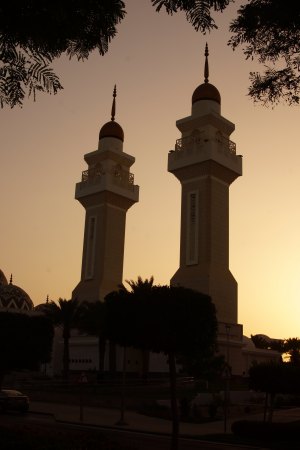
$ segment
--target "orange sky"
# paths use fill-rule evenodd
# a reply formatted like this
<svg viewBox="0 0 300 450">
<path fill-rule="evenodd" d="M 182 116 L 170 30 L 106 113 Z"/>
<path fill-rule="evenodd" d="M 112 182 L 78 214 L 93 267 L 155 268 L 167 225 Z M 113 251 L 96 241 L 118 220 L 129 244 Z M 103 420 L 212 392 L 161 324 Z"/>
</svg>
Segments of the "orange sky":
<svg viewBox="0 0 300 450">
<path fill-rule="evenodd" d="M 47 294 L 54 300 L 60 297 L 69 298 L 80 277 L 84 216 L 84 209 L 74 198 L 75 183 L 80 180 L 82 170 L 87 169 L 82 155 L 97 148 L 99 128 L 109 120 L 113 85 L 117 83 L 117 120 L 125 131 L 124 151 L 136 157 L 132 171 L 140 188 L 140 202 L 129 210 L 127 218 L 124 279 L 154 276 L 156 283 L 167 283 L 178 267 L 179 258 L 180 184 L 167 170 L 167 154 L 180 136 L 175 121 L 190 114 L 192 92 L 203 80 L 204 45 L 207 39 L 209 45 L 210 81 L 218 87 L 222 97 L 222 115 L 237 125 L 231 139 L 237 144 L 237 153 L 243 155 L 244 175 L 233 183 L 230 190 L 230 267 L 239 285 L 239 322 L 244 325 L 245 334 L 263 333 L 280 338 L 299 336 L 299 320 L 300 214 L 299 203 L 300 179 L 298 172 L 300 165 L 299 138 L 299 107 L 280 106 L 273 109 L 254 104 L 247 96 L 248 72 L 257 69 L 255 62 L 245 61 L 240 51 L 233 52 L 227 45 L 229 21 L 233 18 L 236 6 L 232 6 L 222 15 L 216 16 L 220 28 L 205 37 L 195 32 L 182 13 L 171 17 L 163 13 L 157 14 L 148 0 L 126 0 L 128 14 L 118 29 L 118 36 L 112 41 L 108 55 L 102 57 L 95 53 L 84 64 L 62 58 L 54 65 L 65 90 L 55 96 L 38 95 L 37 101 L 26 100 L 23 108 L 1 110 L 1 168 L 0 187 L 2 210 L 0 228 L 1 268 L 8 278 L 13 272 L 14 283 L 26 290 L 36 304 L 45 300 Z"/>
</svg>

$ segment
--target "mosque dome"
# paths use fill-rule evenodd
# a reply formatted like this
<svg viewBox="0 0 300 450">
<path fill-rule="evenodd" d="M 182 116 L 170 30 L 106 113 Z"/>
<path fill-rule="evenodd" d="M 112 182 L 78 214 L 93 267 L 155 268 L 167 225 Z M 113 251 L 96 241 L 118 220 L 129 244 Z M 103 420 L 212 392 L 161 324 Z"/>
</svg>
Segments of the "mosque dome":
<svg viewBox="0 0 300 450">
<path fill-rule="evenodd" d="M 217 102 L 219 105 L 221 102 L 221 98 L 220 94 L 218 90 L 215 86 L 208 82 L 205 82 L 197 87 L 194 92 L 192 96 L 192 104 L 196 103 L 197 101 L 204 100 L 211 100 Z"/>
<path fill-rule="evenodd" d="M 7 280 L 2 270 L 0 268 L 0 287 L 4 286 L 8 284 Z"/>
<path fill-rule="evenodd" d="M 34 306 L 32 301 L 29 296 L 24 290 L 19 287 L 15 285 L 11 281 L 8 285 L 8 283 L 0 285 L 0 308 L 11 309 L 25 311 L 29 311 L 33 310 Z"/>
<path fill-rule="evenodd" d="M 101 129 L 99 135 L 99 139 L 101 139 L 105 137 L 111 137 L 119 139 L 123 142 L 124 140 L 124 133 L 122 128 L 118 123 L 113 120 L 111 120 L 111 121 L 104 124 Z"/>
<path fill-rule="evenodd" d="M 200 84 L 195 90 L 192 96 L 192 105 L 197 102 L 203 100 L 208 100 L 216 102 L 220 105 L 221 103 L 221 96 L 217 88 L 212 84 L 208 82 L 209 73 L 208 56 L 209 55 L 208 50 L 208 46 L 206 43 L 205 51 L 205 55 L 204 78 L 204 83 Z"/>
<path fill-rule="evenodd" d="M 114 86 L 113 95 L 113 100 L 111 114 L 111 121 L 108 122 L 104 124 L 100 130 L 99 136 L 99 140 L 106 137 L 115 138 L 121 140 L 123 143 L 124 139 L 124 133 L 122 127 L 115 121 L 116 103 L 115 99 L 116 97 L 116 85 Z"/>
<path fill-rule="evenodd" d="M 43 303 L 39 304 L 34 307 L 34 310 L 40 312 L 44 313 L 47 308 L 49 304 L 49 296 L 47 295 L 46 301 Z"/>
</svg>

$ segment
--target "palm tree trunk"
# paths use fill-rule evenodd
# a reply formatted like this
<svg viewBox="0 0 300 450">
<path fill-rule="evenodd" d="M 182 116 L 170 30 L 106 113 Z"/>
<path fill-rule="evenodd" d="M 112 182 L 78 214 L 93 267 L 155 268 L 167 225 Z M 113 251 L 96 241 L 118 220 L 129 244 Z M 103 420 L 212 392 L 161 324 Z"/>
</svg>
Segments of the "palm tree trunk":
<svg viewBox="0 0 300 450">
<path fill-rule="evenodd" d="M 176 364 L 175 355 L 173 351 L 168 354 L 169 364 L 170 386 L 171 409 L 172 413 L 172 428 L 171 445 L 170 450 L 178 450 L 179 425 L 179 416 L 177 400 L 176 393 Z"/>
<path fill-rule="evenodd" d="M 64 380 L 68 381 L 69 377 L 69 345 L 70 331 L 66 326 L 63 331 L 64 348 L 63 351 L 63 376 Z"/>
<path fill-rule="evenodd" d="M 271 423 L 273 419 L 274 405 L 275 395 L 276 394 L 272 392 L 270 395 L 268 417 L 268 422 L 270 422 Z"/>
<path fill-rule="evenodd" d="M 109 345 L 109 370 L 112 377 L 114 377 L 116 373 L 116 345 L 112 342 L 110 340 Z"/>
<path fill-rule="evenodd" d="M 98 367 L 99 377 L 102 378 L 104 373 L 104 363 L 105 357 L 106 341 L 105 337 L 101 334 L 98 337 Z"/>
<path fill-rule="evenodd" d="M 1 370 L 0 368 L 0 389 L 1 391 L 2 387 L 6 371 L 5 370 Z"/>
<path fill-rule="evenodd" d="M 148 376 L 149 369 L 150 351 L 148 350 L 143 350 L 142 353 L 142 376 L 143 380 L 147 380 Z"/>
</svg>

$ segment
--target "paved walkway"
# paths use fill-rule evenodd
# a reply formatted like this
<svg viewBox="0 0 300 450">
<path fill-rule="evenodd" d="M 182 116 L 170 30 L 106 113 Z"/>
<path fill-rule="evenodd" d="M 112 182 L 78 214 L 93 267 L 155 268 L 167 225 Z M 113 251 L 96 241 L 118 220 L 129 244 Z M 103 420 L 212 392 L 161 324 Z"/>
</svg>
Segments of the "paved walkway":
<svg viewBox="0 0 300 450">
<path fill-rule="evenodd" d="M 32 401 L 30 407 L 30 412 L 49 414 L 53 415 L 56 420 L 69 422 L 80 423 L 109 427 L 120 427 L 117 423 L 120 419 L 120 411 L 114 409 L 84 406 L 81 411 L 79 405 L 67 405 L 54 403 L 36 402 Z M 171 430 L 171 422 L 167 420 L 145 416 L 133 411 L 126 411 L 124 418 L 127 425 L 121 428 L 139 431 L 170 434 Z M 224 423 L 222 419 L 218 421 L 202 424 L 180 423 L 180 435 L 192 436 L 224 433 Z M 275 411 L 273 421 L 283 422 L 300 420 L 300 407 L 287 410 Z M 262 414 L 256 415 L 248 415 L 243 418 L 262 420 Z M 229 419 L 227 427 L 229 433 L 231 429 L 231 423 L 237 420 L 236 416 L 234 419 Z"/>
</svg>

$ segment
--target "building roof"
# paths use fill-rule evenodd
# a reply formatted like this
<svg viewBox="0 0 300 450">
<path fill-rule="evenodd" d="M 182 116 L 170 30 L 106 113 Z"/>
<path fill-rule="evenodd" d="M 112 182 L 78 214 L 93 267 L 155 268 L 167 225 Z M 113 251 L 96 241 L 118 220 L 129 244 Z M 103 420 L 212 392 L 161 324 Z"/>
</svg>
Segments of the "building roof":
<svg viewBox="0 0 300 450">
<path fill-rule="evenodd" d="M 12 283 L 12 276 L 10 282 L 8 284 L 5 276 L 1 270 L 0 272 L 0 309 L 9 309 L 14 310 L 29 311 L 33 310 L 34 306 L 32 301 L 28 294 L 21 288 L 13 284 Z"/>
</svg>

